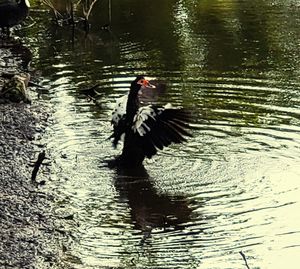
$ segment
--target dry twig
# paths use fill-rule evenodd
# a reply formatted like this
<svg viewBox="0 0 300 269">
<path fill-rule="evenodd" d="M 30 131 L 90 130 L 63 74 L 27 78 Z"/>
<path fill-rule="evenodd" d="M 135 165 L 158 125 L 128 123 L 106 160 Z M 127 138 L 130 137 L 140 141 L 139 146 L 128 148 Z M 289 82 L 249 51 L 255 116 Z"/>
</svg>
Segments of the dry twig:
<svg viewBox="0 0 300 269">
<path fill-rule="evenodd" d="M 89 5 L 87 5 L 83 4 L 83 14 L 86 20 L 87 22 L 88 20 L 88 19 L 93 8 L 93 7 L 97 1 L 98 0 L 93 0 L 91 4 Z"/>
<path fill-rule="evenodd" d="M 63 17 L 62 14 L 59 13 L 57 9 L 56 9 L 54 5 L 51 1 L 52 0 L 41 0 L 43 4 L 44 4 L 53 10 L 57 24 L 58 24 L 59 18 L 59 17 L 61 18 Z"/>
</svg>

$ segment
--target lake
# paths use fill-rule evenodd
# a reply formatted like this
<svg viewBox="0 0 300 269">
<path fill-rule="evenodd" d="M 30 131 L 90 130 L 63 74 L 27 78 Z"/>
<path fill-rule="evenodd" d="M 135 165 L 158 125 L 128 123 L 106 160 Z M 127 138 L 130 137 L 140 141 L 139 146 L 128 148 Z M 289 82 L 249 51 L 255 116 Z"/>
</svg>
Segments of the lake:
<svg viewBox="0 0 300 269">
<path fill-rule="evenodd" d="M 53 108 L 53 122 L 43 139 L 52 160 L 51 179 L 46 186 L 57 195 L 55 210 L 61 217 L 74 216 L 64 228 L 73 236 L 72 244 L 66 244 L 65 261 L 72 268 L 197 268 L 206 269 L 247 268 L 240 251 L 244 253 L 250 268 L 277 269 L 298 268 L 300 248 L 300 23 L 300 2 L 295 0 L 223 0 L 173 0 L 163 1 L 112 1 L 111 31 L 102 30 L 101 26 L 108 22 L 109 13 L 106 2 L 98 2 L 91 16 L 91 29 L 88 35 L 79 27 L 57 27 L 51 20 L 51 14 L 32 9 L 31 15 L 37 23 L 19 33 L 34 56 L 31 65 L 33 79 L 44 88 L 38 89 L 40 98 Z M 145 168 L 129 172 L 108 169 L 103 161 L 120 154 L 121 146 L 114 150 L 108 138 L 111 133 L 110 116 L 116 98 L 126 94 L 131 81 L 140 73 L 167 85 L 164 91 L 151 97 L 151 101 L 158 104 L 170 103 L 188 109 L 193 114 L 193 137 L 183 144 L 170 146 L 151 159 L 145 161 Z M 79 91 L 99 83 L 97 103 L 91 102 Z"/>
</svg>

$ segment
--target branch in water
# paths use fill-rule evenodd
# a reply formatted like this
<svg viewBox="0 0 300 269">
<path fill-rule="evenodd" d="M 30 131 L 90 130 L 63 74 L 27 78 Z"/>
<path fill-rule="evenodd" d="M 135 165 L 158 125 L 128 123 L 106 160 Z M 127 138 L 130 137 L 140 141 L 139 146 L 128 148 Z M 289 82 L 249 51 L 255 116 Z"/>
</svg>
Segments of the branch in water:
<svg viewBox="0 0 300 269">
<path fill-rule="evenodd" d="M 250 269 L 249 264 L 248 266 L 247 260 L 245 254 L 241 251 L 239 252 L 243 259 L 247 268 L 248 269 Z"/>
</svg>

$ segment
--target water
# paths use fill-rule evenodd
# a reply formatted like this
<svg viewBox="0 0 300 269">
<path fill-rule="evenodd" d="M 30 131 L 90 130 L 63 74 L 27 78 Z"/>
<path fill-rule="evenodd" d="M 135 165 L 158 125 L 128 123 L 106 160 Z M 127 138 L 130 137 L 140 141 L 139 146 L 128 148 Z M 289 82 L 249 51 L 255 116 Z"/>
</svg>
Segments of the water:
<svg viewBox="0 0 300 269">
<path fill-rule="evenodd" d="M 45 142 L 53 160 L 51 180 L 46 187 L 55 191 L 58 197 L 55 211 L 63 217 L 75 215 L 65 228 L 74 238 L 72 245 L 66 244 L 65 262 L 73 268 L 229 268 L 246 268 L 240 250 L 246 255 L 250 268 L 297 268 L 300 248 L 300 169 L 299 165 L 300 157 L 300 82 L 299 78 L 300 62 L 299 44 L 300 28 L 299 1 L 229 1 L 174 1 L 126 1 L 112 3 L 112 32 L 101 31 L 99 26 L 107 22 L 108 13 L 104 3 L 98 6 L 98 13 L 91 18 L 93 28 L 87 38 L 81 30 L 75 29 L 73 37 L 71 28 L 55 28 L 47 18 L 47 14 L 31 12 L 40 21 L 25 31 L 25 37 L 33 54 L 33 67 L 40 84 L 44 87 L 39 95 L 54 108 L 53 123 L 45 137 Z M 172 146 L 145 163 L 145 170 L 131 171 L 114 171 L 103 166 L 103 160 L 119 154 L 121 148 L 114 150 L 106 139 L 111 133 L 109 118 L 115 99 L 128 91 L 129 82 L 140 72 L 167 84 L 167 92 L 155 97 L 157 103 L 170 103 L 190 109 L 195 117 L 193 136 L 186 144 Z M 100 83 L 97 106 L 80 94 L 80 89 Z"/>
</svg>

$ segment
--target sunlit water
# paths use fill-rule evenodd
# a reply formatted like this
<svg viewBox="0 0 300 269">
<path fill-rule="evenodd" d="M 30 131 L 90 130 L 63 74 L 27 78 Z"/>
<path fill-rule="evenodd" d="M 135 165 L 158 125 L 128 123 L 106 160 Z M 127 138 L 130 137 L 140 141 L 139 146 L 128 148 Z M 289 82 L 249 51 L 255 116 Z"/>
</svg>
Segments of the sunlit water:
<svg viewBox="0 0 300 269">
<path fill-rule="evenodd" d="M 28 38 L 29 46 L 33 52 L 33 67 L 41 77 L 36 76 L 42 86 L 41 95 L 54 108 L 53 123 L 44 138 L 52 160 L 52 177 L 47 187 L 59 195 L 55 209 L 63 218 L 75 214 L 66 227 L 74 239 L 71 245 L 66 244 L 65 260 L 74 268 L 226 268 L 246 268 L 240 250 L 246 255 L 250 268 L 299 268 L 300 238 L 300 105 L 300 56 L 299 51 L 300 7 L 298 1 L 173 1 L 131 1 L 114 4 L 112 32 L 105 32 L 95 25 L 88 37 L 76 29 L 73 41 L 71 28 L 55 28 L 47 21 L 33 26 L 34 37 Z M 131 80 L 140 72 L 167 84 L 166 92 L 154 98 L 156 103 L 170 103 L 190 109 L 195 117 L 193 136 L 186 144 L 172 146 L 145 163 L 145 170 L 131 172 L 110 170 L 103 165 L 103 161 L 117 155 L 121 149 L 113 150 L 107 139 L 111 133 L 110 118 L 111 109 L 116 98 L 126 93 Z M 87 100 L 78 90 L 100 83 L 97 105 Z M 105 15 L 106 11 L 102 5 L 98 12 Z M 34 12 L 32 16 L 46 16 Z"/>
</svg>

